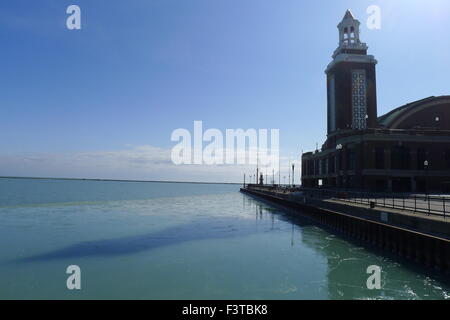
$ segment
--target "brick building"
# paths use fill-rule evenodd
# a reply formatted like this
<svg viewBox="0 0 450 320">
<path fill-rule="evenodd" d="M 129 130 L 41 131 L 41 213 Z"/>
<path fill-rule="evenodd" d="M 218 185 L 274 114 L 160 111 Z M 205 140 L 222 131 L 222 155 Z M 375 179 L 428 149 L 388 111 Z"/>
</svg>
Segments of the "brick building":
<svg viewBox="0 0 450 320">
<path fill-rule="evenodd" d="M 327 109 L 327 139 L 320 150 L 302 154 L 302 184 L 306 187 L 328 187 L 355 188 L 375 191 L 418 192 L 434 191 L 439 192 L 450 192 L 450 96 L 432 97 L 410 103 L 395 109 L 379 118 L 377 112 L 376 77 L 376 66 L 377 62 L 373 56 L 367 54 L 367 45 L 361 42 L 359 36 L 360 24 L 348 10 L 338 27 L 340 38 L 339 46 L 333 54 L 333 59 L 326 69 L 328 98 Z"/>
</svg>

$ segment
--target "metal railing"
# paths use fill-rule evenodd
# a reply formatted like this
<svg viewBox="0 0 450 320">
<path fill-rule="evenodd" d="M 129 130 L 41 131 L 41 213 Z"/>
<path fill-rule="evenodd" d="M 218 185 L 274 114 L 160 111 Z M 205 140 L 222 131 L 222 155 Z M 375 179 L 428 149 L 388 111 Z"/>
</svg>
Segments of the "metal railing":
<svg viewBox="0 0 450 320">
<path fill-rule="evenodd" d="M 358 204 L 368 205 L 372 207 L 382 207 L 408 211 L 411 211 L 415 213 L 424 213 L 431 216 L 431 215 L 440 216 L 446 218 L 450 215 L 450 196 L 445 196 L 413 194 L 387 193 L 378 193 L 334 190 L 320 189 L 302 189 L 308 196 L 324 198 L 329 198 L 348 202 Z"/>
</svg>

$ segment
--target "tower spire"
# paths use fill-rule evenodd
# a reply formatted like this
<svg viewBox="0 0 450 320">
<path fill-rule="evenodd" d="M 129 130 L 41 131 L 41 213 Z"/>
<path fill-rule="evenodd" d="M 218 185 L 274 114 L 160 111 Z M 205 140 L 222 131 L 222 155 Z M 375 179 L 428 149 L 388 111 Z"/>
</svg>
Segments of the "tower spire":
<svg viewBox="0 0 450 320">
<path fill-rule="evenodd" d="M 336 57 L 340 53 L 348 53 L 365 54 L 367 51 L 367 45 L 361 42 L 360 37 L 360 22 L 354 16 L 350 10 L 347 10 L 342 20 L 338 25 L 339 35 L 339 45 L 333 56 Z"/>
<path fill-rule="evenodd" d="M 344 16 L 343 20 L 350 19 L 356 20 L 355 19 L 350 9 L 347 9 L 347 10 Z"/>
</svg>

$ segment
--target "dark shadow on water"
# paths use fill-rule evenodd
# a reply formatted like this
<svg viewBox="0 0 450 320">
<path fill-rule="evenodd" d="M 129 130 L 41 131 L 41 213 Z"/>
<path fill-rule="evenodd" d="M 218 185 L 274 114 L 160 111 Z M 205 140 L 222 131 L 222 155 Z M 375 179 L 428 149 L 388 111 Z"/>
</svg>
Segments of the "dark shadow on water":
<svg viewBox="0 0 450 320">
<path fill-rule="evenodd" d="M 127 255 L 173 245 L 196 241 L 244 237 L 258 232 L 262 232 L 270 230 L 270 224 L 264 229 L 256 228 L 254 219 L 232 218 L 213 218 L 194 222 L 165 229 L 157 232 L 120 238 L 81 242 L 68 247 L 42 254 L 16 260 L 16 262 L 32 262 L 61 259 L 105 256 L 112 256 Z"/>
<path fill-rule="evenodd" d="M 262 206 L 258 200 L 244 197 L 244 201 L 248 201 L 244 204 L 244 211 L 250 213 L 254 210 L 254 216 L 247 216 L 246 218 L 234 217 L 211 218 L 194 221 L 189 223 L 172 227 L 155 232 L 133 236 L 81 242 L 70 246 L 45 253 L 15 260 L 15 262 L 33 262 L 64 259 L 68 259 L 92 257 L 128 255 L 136 253 L 189 242 L 243 237 L 258 233 L 269 232 L 273 232 L 277 230 L 273 224 L 275 215 L 290 226 L 293 223 L 292 218 L 285 217 L 284 212 L 276 209 L 269 204 Z M 311 224 L 307 219 L 295 219 L 295 224 L 299 226 L 302 225 Z"/>
</svg>

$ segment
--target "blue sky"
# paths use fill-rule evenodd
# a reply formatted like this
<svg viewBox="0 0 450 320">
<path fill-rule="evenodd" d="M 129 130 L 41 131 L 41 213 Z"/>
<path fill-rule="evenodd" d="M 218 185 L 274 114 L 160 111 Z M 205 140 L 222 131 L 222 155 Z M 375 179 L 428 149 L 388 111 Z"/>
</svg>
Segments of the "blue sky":
<svg viewBox="0 0 450 320">
<path fill-rule="evenodd" d="M 137 0 L 128 1 L 98 0 L 38 0 L 34 1 L 17 0 L 0 2 L 1 77 L 0 114 L 1 141 L 0 160 L 0 176 L 37 176 L 215 181 L 241 181 L 242 172 L 237 169 L 218 170 L 195 168 L 152 167 L 152 160 L 161 163 L 175 143 L 170 140 L 171 132 L 179 127 L 193 130 L 193 120 L 202 120 L 205 128 L 253 128 L 280 129 L 281 154 L 285 158 L 298 158 L 301 150 L 314 149 L 317 141 L 321 145 L 326 135 L 326 91 L 324 71 L 338 42 L 337 25 L 348 7 L 361 22 L 361 37 L 377 60 L 378 114 L 382 114 L 397 106 L 429 96 L 450 94 L 450 2 L 446 0 L 347 1 L 253 0 Z M 82 13 L 82 30 L 72 31 L 66 29 L 66 8 L 72 4 L 80 5 Z M 382 26 L 380 30 L 368 30 L 366 8 L 374 4 L 381 8 Z"/>
</svg>

